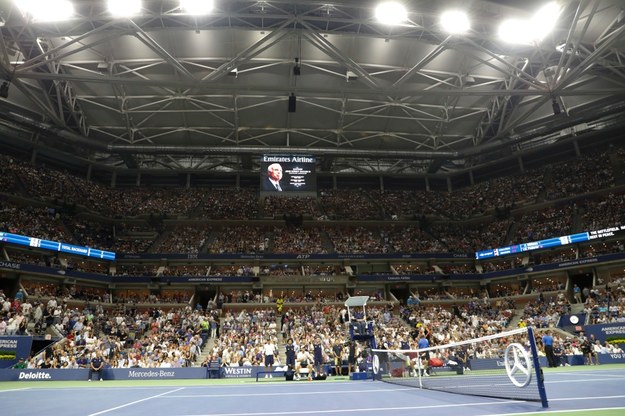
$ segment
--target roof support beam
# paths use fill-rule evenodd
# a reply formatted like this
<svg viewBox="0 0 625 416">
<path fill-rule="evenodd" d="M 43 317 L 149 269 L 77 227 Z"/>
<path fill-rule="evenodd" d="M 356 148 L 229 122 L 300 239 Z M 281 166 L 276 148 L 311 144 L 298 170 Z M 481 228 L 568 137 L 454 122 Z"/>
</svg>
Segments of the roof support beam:
<svg viewBox="0 0 625 416">
<path fill-rule="evenodd" d="M 271 32 L 260 40 L 239 53 L 234 58 L 218 67 L 215 71 L 205 76 L 202 80 L 202 84 L 210 83 L 218 80 L 229 73 L 241 63 L 246 61 L 261 53 L 265 50 L 274 45 L 287 35 L 291 31 L 285 28 L 293 24 L 293 20 L 288 20 L 279 27 Z"/>
<path fill-rule="evenodd" d="M 175 70 L 190 81 L 196 81 L 195 77 L 175 58 L 157 42 L 153 39 L 138 25 L 133 21 L 129 19 L 130 24 L 137 31 L 135 36 L 158 55 L 162 57 L 166 61 L 173 66 Z"/>
<path fill-rule="evenodd" d="M 343 63 L 347 68 L 357 74 L 362 79 L 364 83 L 375 89 L 379 88 L 377 81 L 366 71 L 363 68 L 350 58 L 346 56 L 326 39 L 317 33 L 314 29 L 309 27 L 304 21 L 302 25 L 310 31 L 303 35 L 308 38 L 311 43 L 319 48 L 323 52 L 334 58 L 338 61 Z"/>
<path fill-rule="evenodd" d="M 416 64 L 411 68 L 398 80 L 393 84 L 393 87 L 396 88 L 400 87 L 404 82 L 411 78 L 414 74 L 418 72 L 430 62 L 438 56 L 447 48 L 447 44 L 453 36 L 450 35 L 432 50 Z"/>
</svg>

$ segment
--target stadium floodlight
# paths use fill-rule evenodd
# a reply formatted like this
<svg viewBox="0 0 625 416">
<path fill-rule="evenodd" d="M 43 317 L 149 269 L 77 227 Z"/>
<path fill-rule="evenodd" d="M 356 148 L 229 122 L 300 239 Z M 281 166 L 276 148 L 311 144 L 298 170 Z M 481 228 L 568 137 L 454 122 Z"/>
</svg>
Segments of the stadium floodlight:
<svg viewBox="0 0 625 416">
<path fill-rule="evenodd" d="M 17 7 L 26 15 L 32 17 L 33 21 L 42 22 L 62 21 L 71 18 L 74 14 L 74 8 L 72 3 L 68 0 L 16 0 Z"/>
<path fill-rule="evenodd" d="M 196 15 L 202 15 L 209 14 L 213 10 L 214 6 L 214 0 L 180 0 L 180 8 L 185 11 L 191 14 Z"/>
<path fill-rule="evenodd" d="M 500 24 L 498 32 L 499 38 L 505 42 L 518 45 L 532 45 L 532 34 L 528 27 L 528 21 L 517 19 L 507 19 Z"/>
<path fill-rule="evenodd" d="M 458 10 L 449 10 L 442 13 L 440 21 L 443 30 L 451 34 L 460 34 L 468 32 L 470 29 L 470 22 L 468 17 L 466 13 L 462 11 Z"/>
<path fill-rule="evenodd" d="M 109 11 L 113 16 L 118 17 L 128 17 L 139 14 L 141 10 L 142 5 L 140 0 L 108 0 L 108 7 Z"/>
<path fill-rule="evenodd" d="M 375 10 L 375 16 L 377 20 L 381 23 L 389 25 L 395 25 L 403 23 L 407 20 L 407 11 L 405 6 L 401 3 L 394 1 L 388 1 L 379 4 Z"/>
<path fill-rule="evenodd" d="M 550 2 L 542 7 L 529 19 L 524 20 L 520 19 L 510 19 L 503 22 L 499 28 L 499 36 L 503 41 L 514 44 L 525 45 L 532 45 L 540 43 L 554 28 L 561 13 L 561 7 L 555 2 Z"/>
<path fill-rule="evenodd" d="M 537 43 L 541 41 L 553 31 L 561 12 L 561 7 L 555 2 L 550 2 L 539 9 L 532 18 L 529 25 L 535 30 L 534 39 Z"/>
</svg>

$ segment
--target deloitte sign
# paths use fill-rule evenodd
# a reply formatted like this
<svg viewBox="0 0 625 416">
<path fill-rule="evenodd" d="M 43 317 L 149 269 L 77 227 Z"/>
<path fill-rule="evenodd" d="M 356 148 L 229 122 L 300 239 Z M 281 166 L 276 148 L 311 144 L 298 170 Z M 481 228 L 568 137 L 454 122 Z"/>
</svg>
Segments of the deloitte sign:
<svg viewBox="0 0 625 416">
<path fill-rule="evenodd" d="M 52 375 L 48 372 L 40 371 L 34 372 L 30 372 L 20 371 L 19 373 L 18 380 L 50 380 L 52 379 Z"/>
</svg>

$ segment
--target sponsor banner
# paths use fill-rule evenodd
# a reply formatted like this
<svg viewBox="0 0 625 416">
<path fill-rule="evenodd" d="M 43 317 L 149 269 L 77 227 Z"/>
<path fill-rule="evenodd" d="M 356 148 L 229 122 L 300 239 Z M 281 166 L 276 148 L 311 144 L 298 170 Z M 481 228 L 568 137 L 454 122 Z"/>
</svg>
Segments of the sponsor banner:
<svg viewBox="0 0 625 416">
<path fill-rule="evenodd" d="M 137 380 L 160 379 L 207 379 L 207 368 L 203 367 L 191 367 L 189 368 L 135 368 L 123 369 L 117 368 L 113 369 L 109 368 L 103 370 L 103 376 L 104 380 Z M 0 381 L 31 381 L 35 380 L 44 381 L 73 381 L 87 380 L 88 376 L 88 369 L 26 369 L 22 370 L 12 369 L 2 369 L 0 372 Z M 223 367 L 221 370 L 221 378 L 255 378 L 259 372 L 265 372 L 265 366 L 246 366 L 244 367 Z M 276 373 L 275 377 L 282 377 L 282 372 L 276 371 L 274 366 Z"/>
<path fill-rule="evenodd" d="M 439 275 L 357 275 L 356 278 L 359 281 L 384 281 L 391 282 L 414 281 L 432 281 L 443 277 Z"/>
<path fill-rule="evenodd" d="M 252 282 L 252 276 L 175 276 L 171 277 L 163 276 L 161 278 L 161 282 L 184 283 L 246 283 Z"/>
<path fill-rule="evenodd" d="M 8 261 L 0 261 L 0 268 L 5 269 L 16 270 L 20 270 L 21 268 L 21 264 Z"/>
<path fill-rule="evenodd" d="M 264 366 L 244 366 L 240 367 L 222 367 L 220 378 L 257 378 L 258 373 L 265 373 L 266 370 Z M 284 377 L 284 372 L 286 369 L 286 365 L 284 366 L 273 366 L 272 369 L 274 378 Z M 324 367 L 326 372 L 329 371 L 329 367 Z M 260 376 L 262 377 L 265 375 L 263 374 Z"/>
<path fill-rule="evenodd" d="M 264 367 L 258 367 L 245 366 L 241 367 L 222 367 L 221 377 L 226 378 L 249 378 L 256 377 L 256 374 L 260 371 L 264 371 Z"/>
<path fill-rule="evenodd" d="M 622 346 L 625 345 L 625 321 L 620 323 L 616 323 L 593 325 L 588 325 L 584 326 L 584 332 L 586 336 L 594 335 L 596 339 L 604 343 L 605 341 L 622 340 L 618 343 Z"/>
<path fill-rule="evenodd" d="M 475 280 L 479 281 L 485 277 L 479 274 L 465 274 L 443 275 L 430 274 L 426 275 L 393 275 L 377 274 L 375 275 L 357 275 L 356 278 L 359 281 L 385 281 L 390 282 L 413 281 L 439 281 L 462 280 Z"/>
<path fill-rule="evenodd" d="M 207 377 L 207 369 L 204 367 L 189 367 L 187 368 L 149 368 L 111 369 L 104 370 L 104 379 L 124 380 L 137 379 L 202 379 Z"/>
<path fill-rule="evenodd" d="M 4 369 L 0 371 L 0 381 L 62 381 L 87 380 L 88 376 L 88 370 L 84 369 L 25 369 L 21 370 L 15 369 Z"/>
<path fill-rule="evenodd" d="M 169 379 L 203 379 L 207 378 L 207 369 L 204 367 L 192 367 L 188 368 L 153 368 L 107 369 L 103 370 L 103 378 L 106 380 L 128 380 Z M 4 369 L 0 371 L 0 381 L 79 381 L 88 379 L 88 369 L 26 369 L 22 370 L 12 369 Z"/>
<path fill-rule="evenodd" d="M 287 253 L 265 254 L 182 254 L 160 253 L 143 253 L 141 254 L 118 254 L 117 259 L 129 260 L 150 259 L 166 260 L 170 259 L 201 260 L 338 260 L 361 259 L 431 259 L 435 258 L 440 259 L 472 259 L 474 255 L 465 253 L 391 253 L 369 254 L 293 254 Z"/>
<path fill-rule="evenodd" d="M 469 359 L 471 370 L 486 370 L 501 369 L 505 369 L 505 363 L 503 358 L 495 358 L 491 359 Z M 539 357 L 539 361 L 541 366 L 547 366 L 547 362 L 546 357 Z M 525 366 L 524 360 L 521 360 L 521 363 Z"/>
<path fill-rule="evenodd" d="M 264 366 L 244 366 L 240 367 L 223 367 L 221 371 L 221 378 L 255 378 L 259 372 L 264 372 L 266 371 Z M 277 373 L 273 377 L 283 377 L 283 370 L 277 370 L 283 367 L 277 367 L 273 366 L 273 371 Z"/>
<path fill-rule="evenodd" d="M 0 336 L 0 368 L 10 368 L 19 361 L 19 358 L 24 358 L 26 361 L 29 358 L 33 339 L 32 336 Z"/>
<path fill-rule="evenodd" d="M 540 265 L 534 266 L 530 269 L 528 269 L 529 272 L 534 271 L 540 271 L 560 269 L 574 267 L 589 265 L 605 262 L 625 259 L 625 253 L 616 253 L 612 254 L 608 254 L 595 257 L 578 259 L 557 263 Z"/>
<path fill-rule="evenodd" d="M 470 359 L 470 365 L 472 370 L 483 370 L 504 369 L 505 365 L 503 357 L 496 359 Z M 625 363 L 625 354 L 598 354 L 600 364 L 606 364 Z M 584 365 L 584 357 L 581 355 L 566 355 L 568 362 L 571 366 L 580 365 Z M 539 356 L 539 362 L 542 367 L 548 367 L 548 363 L 545 356 Z"/>
<path fill-rule="evenodd" d="M 529 273 L 570 268 L 587 265 L 594 265 L 605 262 L 621 260 L 625 259 L 625 253 L 615 253 L 613 254 L 608 254 L 590 258 L 579 259 L 556 263 L 535 265 L 525 268 L 520 268 L 494 272 L 490 272 L 482 274 L 481 277 L 485 279 L 489 278 L 509 276 Z"/>
</svg>

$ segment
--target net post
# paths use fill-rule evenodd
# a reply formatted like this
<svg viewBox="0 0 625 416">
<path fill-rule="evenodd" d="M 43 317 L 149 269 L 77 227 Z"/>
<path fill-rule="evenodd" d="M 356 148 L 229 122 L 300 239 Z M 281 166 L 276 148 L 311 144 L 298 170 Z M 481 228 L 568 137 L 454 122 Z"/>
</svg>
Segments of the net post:
<svg viewBox="0 0 625 416">
<path fill-rule="evenodd" d="M 543 409 L 549 407 L 544 383 L 544 379 L 542 369 L 541 369 L 538 357 L 538 353 L 533 327 L 527 327 L 527 335 L 528 335 L 533 362 L 533 366 L 535 370 L 535 374 L 537 382 L 538 390 L 542 405 Z"/>
<path fill-rule="evenodd" d="M 420 350 L 417 351 L 419 351 L 417 357 L 417 368 L 418 376 L 419 388 L 423 389 L 422 375 L 422 371 L 426 371 L 423 369 L 421 356 L 420 351 Z"/>
</svg>

